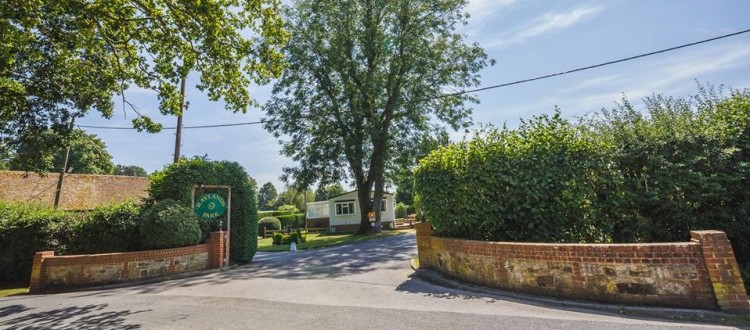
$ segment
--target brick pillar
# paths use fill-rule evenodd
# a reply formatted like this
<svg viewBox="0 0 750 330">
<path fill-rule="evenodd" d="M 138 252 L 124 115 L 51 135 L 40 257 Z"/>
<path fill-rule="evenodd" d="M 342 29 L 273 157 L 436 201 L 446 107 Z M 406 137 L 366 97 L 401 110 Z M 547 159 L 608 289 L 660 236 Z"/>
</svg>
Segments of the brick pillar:
<svg viewBox="0 0 750 330">
<path fill-rule="evenodd" d="M 225 247 L 224 236 L 225 232 L 220 231 L 218 232 L 212 232 L 209 237 L 208 242 L 210 246 L 209 259 L 209 268 L 221 268 L 223 260 L 223 252 Z"/>
<path fill-rule="evenodd" d="M 431 236 L 433 235 L 433 231 L 430 223 L 426 222 L 423 222 L 415 224 L 419 260 L 420 268 L 426 268 L 431 266 L 430 262 L 431 248 Z"/>
<path fill-rule="evenodd" d="M 742 314 L 750 314 L 750 306 L 736 259 L 731 245 L 725 233 L 721 231 L 712 231 L 691 231 L 691 238 L 701 244 L 704 260 L 717 303 L 721 311 Z"/>
<path fill-rule="evenodd" d="M 30 286 L 29 290 L 32 294 L 36 293 L 40 293 L 44 287 L 43 274 L 43 263 L 45 258 L 54 256 L 55 252 L 53 251 L 45 251 L 41 252 L 36 252 L 34 258 L 33 262 L 31 275 L 30 280 Z"/>
</svg>

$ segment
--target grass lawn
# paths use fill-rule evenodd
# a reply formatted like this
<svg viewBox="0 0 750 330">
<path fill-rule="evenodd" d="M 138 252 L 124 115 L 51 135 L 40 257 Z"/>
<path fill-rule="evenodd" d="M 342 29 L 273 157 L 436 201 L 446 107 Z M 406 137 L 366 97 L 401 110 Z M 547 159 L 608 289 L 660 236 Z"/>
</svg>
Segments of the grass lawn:
<svg viewBox="0 0 750 330">
<path fill-rule="evenodd" d="M 18 295 L 28 294 L 30 288 L 26 287 L 13 287 L 11 288 L 0 288 L 0 297 L 6 297 Z"/>
<path fill-rule="evenodd" d="M 297 249 L 309 249 L 348 243 L 364 241 L 402 234 L 415 231 L 412 229 L 406 230 L 396 230 L 384 231 L 378 234 L 369 235 L 335 234 L 308 234 L 307 238 L 307 242 L 303 243 L 297 244 Z M 289 251 L 291 245 L 272 245 L 272 238 L 268 238 L 258 239 L 258 251 L 267 252 L 274 252 Z"/>
</svg>

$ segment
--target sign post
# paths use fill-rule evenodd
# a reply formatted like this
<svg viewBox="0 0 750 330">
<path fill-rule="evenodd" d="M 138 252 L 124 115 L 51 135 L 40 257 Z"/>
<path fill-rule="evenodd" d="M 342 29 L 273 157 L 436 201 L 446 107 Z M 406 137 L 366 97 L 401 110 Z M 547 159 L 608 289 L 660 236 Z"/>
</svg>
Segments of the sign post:
<svg viewBox="0 0 750 330">
<path fill-rule="evenodd" d="M 229 250 L 231 225 L 231 191 L 232 187 L 227 185 L 200 185 L 192 187 L 192 207 L 196 215 L 202 219 L 208 219 L 217 218 L 227 213 L 227 230 L 224 239 L 225 244 L 224 253 L 227 253 L 226 256 L 222 256 L 222 266 L 228 266 L 229 260 L 229 256 L 227 252 Z M 203 189 L 227 189 L 227 200 L 217 193 L 208 193 L 200 195 L 196 200 L 196 188 Z"/>
</svg>

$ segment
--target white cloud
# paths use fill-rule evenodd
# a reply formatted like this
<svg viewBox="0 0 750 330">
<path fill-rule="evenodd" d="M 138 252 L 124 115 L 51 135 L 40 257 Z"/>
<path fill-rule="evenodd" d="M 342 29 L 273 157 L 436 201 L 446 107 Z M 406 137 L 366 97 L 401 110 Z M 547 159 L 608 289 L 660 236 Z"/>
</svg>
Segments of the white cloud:
<svg viewBox="0 0 750 330">
<path fill-rule="evenodd" d="M 487 48 L 501 47 L 516 43 L 520 43 L 535 37 L 570 27 L 594 16 L 604 9 L 602 6 L 596 6 L 588 5 L 563 12 L 549 13 L 535 19 L 523 27 L 519 29 L 511 35 L 501 36 L 482 44 Z"/>
</svg>

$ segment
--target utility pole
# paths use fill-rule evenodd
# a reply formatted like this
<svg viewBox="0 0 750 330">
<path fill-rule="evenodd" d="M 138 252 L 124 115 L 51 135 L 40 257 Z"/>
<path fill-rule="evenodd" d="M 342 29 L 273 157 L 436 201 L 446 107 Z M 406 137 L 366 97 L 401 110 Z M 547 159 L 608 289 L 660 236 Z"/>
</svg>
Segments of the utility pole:
<svg viewBox="0 0 750 330">
<path fill-rule="evenodd" d="M 66 146 L 65 154 L 63 160 L 63 165 L 60 171 L 58 179 L 57 186 L 55 193 L 54 205 L 54 209 L 57 209 L 59 204 L 64 177 L 67 170 L 70 150 L 70 145 Z M 71 120 L 70 126 L 71 134 L 74 128 L 75 116 Z"/>
<path fill-rule="evenodd" d="M 181 83 L 180 106 L 180 111 L 177 118 L 176 135 L 174 157 L 174 163 L 178 162 L 180 158 L 180 152 L 182 129 L 182 123 L 183 115 L 185 108 L 185 94 L 186 80 L 186 76 L 183 76 Z"/>
</svg>

